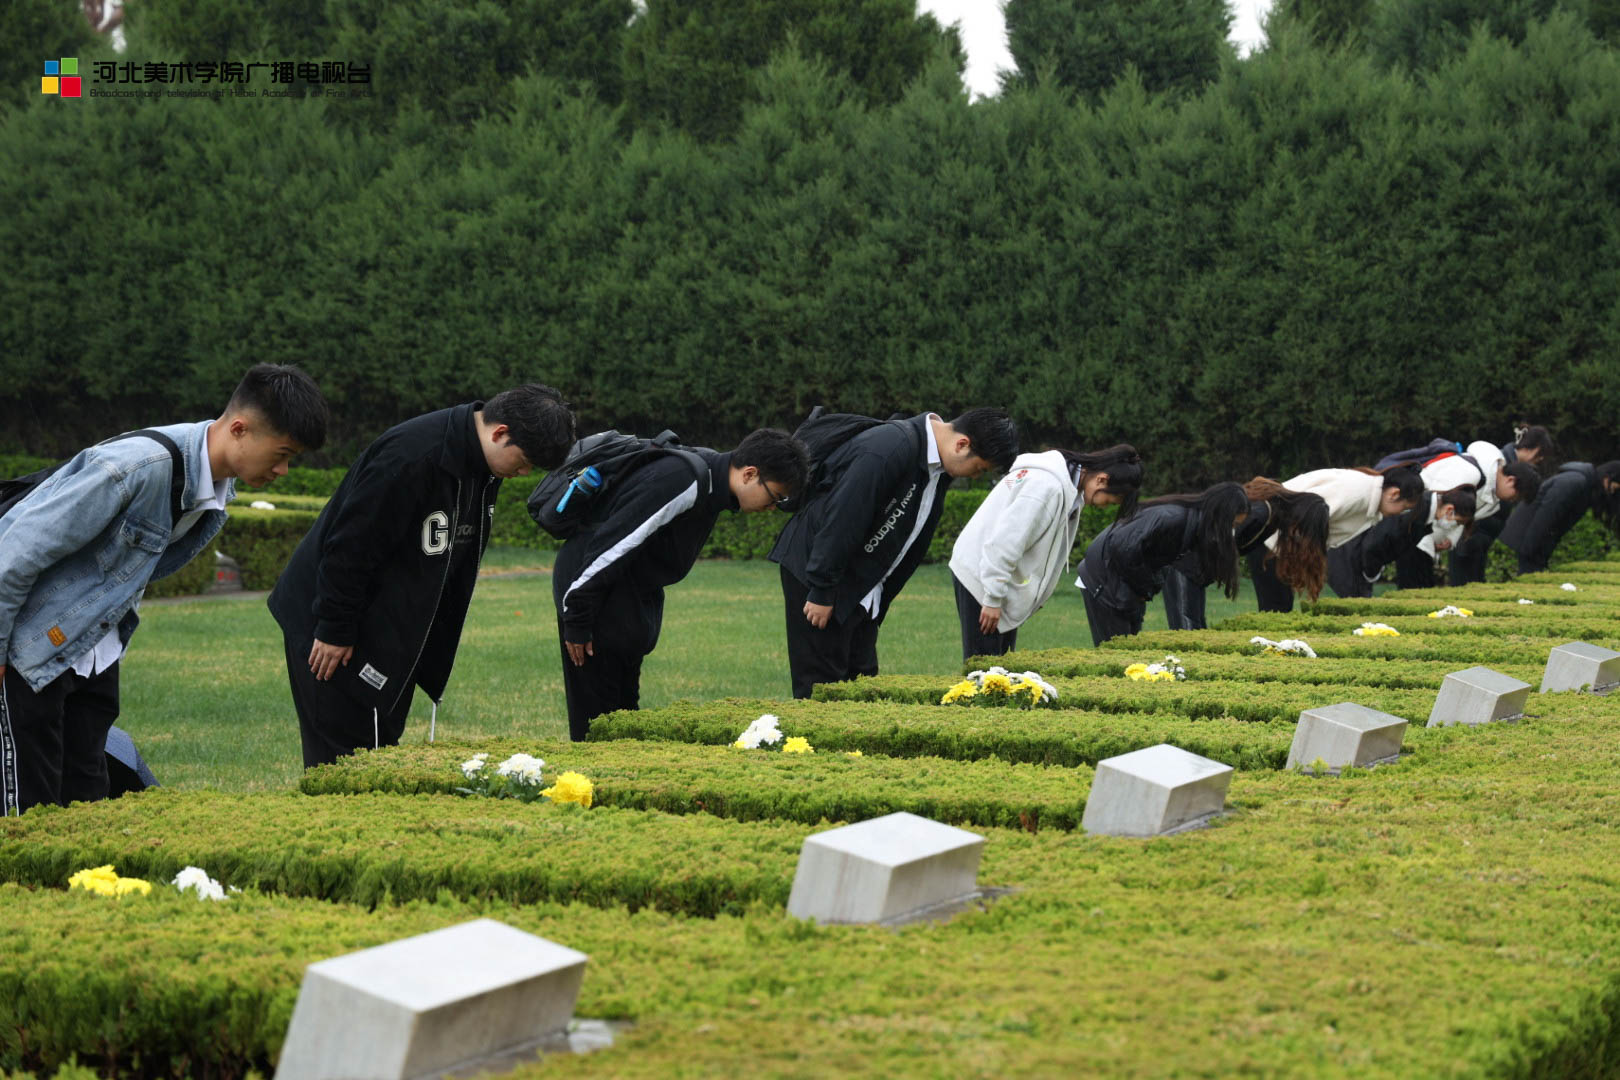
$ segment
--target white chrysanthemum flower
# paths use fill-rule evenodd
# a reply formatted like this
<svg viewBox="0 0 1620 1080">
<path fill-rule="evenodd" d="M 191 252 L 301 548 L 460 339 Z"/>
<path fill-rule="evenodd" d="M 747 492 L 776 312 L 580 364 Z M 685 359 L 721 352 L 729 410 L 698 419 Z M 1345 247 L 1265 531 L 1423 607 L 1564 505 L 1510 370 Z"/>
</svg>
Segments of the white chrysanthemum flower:
<svg viewBox="0 0 1620 1080">
<path fill-rule="evenodd" d="M 203 869 L 193 866 L 187 866 L 175 876 L 171 884 L 181 891 L 194 890 L 200 900 L 222 901 L 227 899 L 222 886 L 217 880 L 211 878 Z"/>
<path fill-rule="evenodd" d="M 541 780 L 541 770 L 544 765 L 544 761 L 526 754 L 520 753 L 512 755 L 497 767 L 497 776 L 517 779 L 527 784 L 538 784 Z"/>
<path fill-rule="evenodd" d="M 763 714 L 749 725 L 736 741 L 745 749 L 757 749 L 761 744 L 776 744 L 784 738 L 778 726 L 779 718 L 772 714 Z"/>
<path fill-rule="evenodd" d="M 1534 604 L 1534 601 L 1529 599 L 1521 598 L 1516 602 L 1521 605 L 1530 605 Z"/>
<path fill-rule="evenodd" d="M 1571 592 L 1578 591 L 1576 586 L 1572 583 L 1567 582 L 1560 585 L 1560 589 L 1564 591 Z"/>
</svg>

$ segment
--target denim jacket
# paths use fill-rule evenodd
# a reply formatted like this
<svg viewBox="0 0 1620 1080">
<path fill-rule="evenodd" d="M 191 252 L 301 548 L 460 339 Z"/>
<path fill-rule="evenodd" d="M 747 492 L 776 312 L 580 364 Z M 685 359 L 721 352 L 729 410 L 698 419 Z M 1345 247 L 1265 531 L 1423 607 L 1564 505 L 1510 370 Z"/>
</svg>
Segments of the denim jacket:
<svg viewBox="0 0 1620 1080">
<path fill-rule="evenodd" d="M 174 573 L 204 549 L 225 523 L 224 511 L 207 511 L 184 537 L 171 544 L 170 497 L 171 457 L 167 449 L 149 438 L 134 438 L 99 444 L 82 451 L 0 519 L 0 662 L 14 668 L 36 692 L 61 675 L 115 625 L 126 645 L 139 619 L 135 610 L 148 582 Z M 192 510 L 201 500 L 195 489 L 206 449 L 207 421 L 157 428 L 179 446 L 186 471 L 182 510 Z"/>
</svg>

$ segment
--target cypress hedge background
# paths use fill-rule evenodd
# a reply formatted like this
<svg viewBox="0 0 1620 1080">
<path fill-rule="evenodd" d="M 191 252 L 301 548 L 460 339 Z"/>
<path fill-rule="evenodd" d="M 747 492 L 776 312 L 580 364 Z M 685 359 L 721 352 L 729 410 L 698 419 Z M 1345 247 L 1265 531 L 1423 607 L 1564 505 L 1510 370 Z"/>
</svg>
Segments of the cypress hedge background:
<svg viewBox="0 0 1620 1080">
<path fill-rule="evenodd" d="M 1015 410 L 1031 445 L 1135 442 L 1149 457 L 1153 490 L 1372 459 L 1435 434 L 1504 441 L 1519 416 L 1553 426 L 1570 457 L 1614 458 L 1620 293 L 1620 60 L 1585 11 L 1532 3 L 1508 26 L 1440 27 L 1423 49 L 1333 42 L 1309 13 L 1276 23 L 1267 49 L 1157 76 L 1147 54 L 1103 90 L 1028 71 L 993 100 L 967 101 L 954 33 L 878 0 L 844 5 L 871 57 L 804 8 L 769 59 L 743 57 L 727 101 L 696 109 L 662 49 L 701 49 L 661 3 L 629 22 L 627 3 L 496 0 L 470 5 L 291 0 L 257 12 L 213 0 L 130 0 L 130 60 L 335 58 L 374 64 L 371 99 L 46 99 L 28 62 L 7 60 L 0 113 L 0 451 L 61 456 L 116 429 L 213 414 L 247 362 L 298 362 L 316 375 L 335 405 L 335 440 L 308 464 L 341 464 L 385 427 L 413 414 L 538 378 L 566 389 L 587 428 L 676 429 L 689 441 L 726 446 L 756 425 L 791 426 L 816 403 L 877 414 L 998 403 Z M 0 55 L 100 55 L 70 5 L 19 0 L 0 15 Z"/>
</svg>

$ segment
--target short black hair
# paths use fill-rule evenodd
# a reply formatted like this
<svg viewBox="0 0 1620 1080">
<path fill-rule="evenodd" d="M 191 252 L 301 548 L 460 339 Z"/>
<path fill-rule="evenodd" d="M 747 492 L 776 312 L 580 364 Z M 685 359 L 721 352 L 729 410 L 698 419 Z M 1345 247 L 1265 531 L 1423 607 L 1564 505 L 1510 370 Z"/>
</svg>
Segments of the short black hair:
<svg viewBox="0 0 1620 1080">
<path fill-rule="evenodd" d="M 1557 454 L 1557 447 L 1555 439 L 1546 427 L 1539 425 L 1516 427 L 1514 445 L 1517 449 L 1538 451 L 1540 455 L 1536 464 L 1545 467 Z"/>
<path fill-rule="evenodd" d="M 979 407 L 966 410 L 949 424 L 957 434 L 967 436 L 970 441 L 971 452 L 1002 471 L 1008 471 L 1017 455 L 1019 443 L 1016 427 L 1007 410 L 999 408 Z"/>
<path fill-rule="evenodd" d="M 289 437 L 306 450 L 316 450 L 325 444 L 329 419 L 328 407 L 317 385 L 309 375 L 294 365 L 259 363 L 248 370 L 234 391 L 226 407 L 226 413 L 247 409 L 260 413 L 276 432 Z"/>
<path fill-rule="evenodd" d="M 482 410 L 485 423 L 507 425 L 509 440 L 520 448 L 532 466 L 549 470 L 562 464 L 575 441 L 575 418 L 568 404 L 557 390 L 544 384 L 530 383 L 507 389 L 485 402 Z"/>
<path fill-rule="evenodd" d="M 808 482 L 811 462 L 805 445 L 786 431 L 766 428 L 753 431 L 740 442 L 732 452 L 731 465 L 740 468 L 752 466 L 757 469 L 762 479 L 778 485 L 786 495 L 796 495 L 802 492 Z"/>
<path fill-rule="evenodd" d="M 1541 477 L 1535 466 L 1523 461 L 1515 461 L 1502 465 L 1502 472 L 1515 481 L 1516 500 L 1521 504 L 1529 504 L 1535 501 L 1541 485 Z"/>
<path fill-rule="evenodd" d="M 1419 469 L 1413 465 L 1408 464 L 1391 468 L 1382 473 L 1382 487 L 1386 489 L 1395 488 L 1399 499 L 1404 502 L 1415 505 L 1422 499 L 1425 489 Z"/>
</svg>

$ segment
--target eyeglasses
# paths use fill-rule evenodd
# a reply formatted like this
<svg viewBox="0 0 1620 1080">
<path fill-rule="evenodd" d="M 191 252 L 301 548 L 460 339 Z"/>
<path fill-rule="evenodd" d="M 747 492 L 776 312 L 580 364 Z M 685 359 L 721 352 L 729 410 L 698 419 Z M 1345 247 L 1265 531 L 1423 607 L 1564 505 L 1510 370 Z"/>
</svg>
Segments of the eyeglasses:
<svg viewBox="0 0 1620 1080">
<path fill-rule="evenodd" d="M 760 484 L 764 488 L 776 507 L 780 508 L 790 501 L 791 496 L 787 495 L 777 495 L 770 487 L 763 477 L 759 475 L 758 479 Z"/>
</svg>

